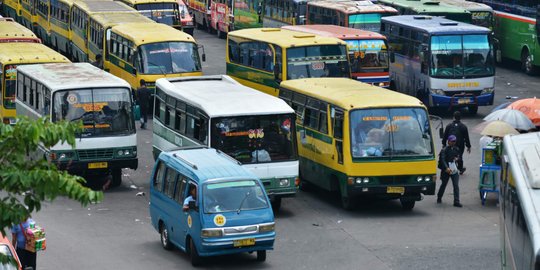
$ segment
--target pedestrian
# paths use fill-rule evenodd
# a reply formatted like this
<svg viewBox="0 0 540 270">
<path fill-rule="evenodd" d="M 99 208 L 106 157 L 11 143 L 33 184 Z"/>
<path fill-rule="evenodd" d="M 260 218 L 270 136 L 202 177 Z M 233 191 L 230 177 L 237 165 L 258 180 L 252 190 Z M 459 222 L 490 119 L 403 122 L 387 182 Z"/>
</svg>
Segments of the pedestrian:
<svg viewBox="0 0 540 270">
<path fill-rule="evenodd" d="M 26 232 L 29 227 L 30 229 L 30 224 L 35 222 L 28 216 L 22 223 L 14 225 L 11 230 L 12 232 L 12 245 L 16 248 L 16 252 L 21 262 L 23 270 L 28 267 L 32 267 L 32 269 L 36 270 L 36 252 L 33 252 L 26 249 L 27 236 Z"/>
<path fill-rule="evenodd" d="M 455 135 L 449 135 L 448 138 L 448 145 L 443 148 L 439 157 L 441 166 L 441 177 L 442 183 L 439 189 L 437 196 L 437 203 L 441 203 L 447 184 L 450 178 L 452 179 L 454 197 L 454 201 L 453 206 L 458 207 L 462 207 L 459 196 L 459 176 L 458 172 L 457 163 L 459 156 L 460 150 L 456 143 L 457 139 Z"/>
<path fill-rule="evenodd" d="M 446 141 L 450 135 L 454 135 L 457 139 L 456 145 L 460 150 L 460 154 L 458 160 L 458 169 L 461 176 L 466 170 L 466 167 L 464 167 L 463 156 L 464 151 L 466 146 L 469 155 L 471 150 L 471 145 L 468 130 L 465 124 L 460 121 L 461 117 L 461 113 L 459 111 L 455 111 L 453 115 L 454 119 L 452 123 L 448 124 L 445 129 L 444 134 L 442 141 L 442 145 L 446 147 Z"/>
<path fill-rule="evenodd" d="M 97 54 L 95 58 L 95 60 L 96 61 L 92 62 L 92 65 L 101 69 L 103 69 L 103 58 L 101 54 Z"/>
<path fill-rule="evenodd" d="M 140 79 L 140 87 L 137 91 L 138 102 L 140 107 L 141 118 L 140 119 L 141 123 L 140 128 L 142 129 L 146 129 L 148 109 L 149 99 L 150 101 L 151 94 L 150 90 L 146 87 L 146 83 L 144 79 Z"/>
</svg>

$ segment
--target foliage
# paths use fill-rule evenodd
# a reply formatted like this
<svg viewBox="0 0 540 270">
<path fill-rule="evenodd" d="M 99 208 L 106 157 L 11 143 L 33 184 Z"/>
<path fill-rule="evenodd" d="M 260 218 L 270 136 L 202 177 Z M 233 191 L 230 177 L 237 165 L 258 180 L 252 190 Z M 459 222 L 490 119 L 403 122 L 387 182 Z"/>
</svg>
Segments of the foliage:
<svg viewBox="0 0 540 270">
<path fill-rule="evenodd" d="M 0 123 L 0 229 L 0 233 L 5 235 L 5 230 L 10 228 L 14 225 L 18 224 L 32 213 L 41 209 L 41 202 L 54 200 L 57 196 L 65 196 L 71 199 L 78 201 L 84 206 L 91 202 L 101 201 L 103 197 L 102 192 L 93 191 L 82 185 L 86 182 L 82 177 L 71 175 L 65 171 L 58 170 L 53 162 L 47 161 L 43 154 L 37 155 L 39 149 L 47 149 L 59 143 L 66 143 L 74 147 L 76 142 L 75 134 L 83 129 L 81 123 L 62 122 L 52 123 L 47 117 L 32 121 L 24 117 L 17 120 L 17 124 L 13 126 Z"/>
</svg>

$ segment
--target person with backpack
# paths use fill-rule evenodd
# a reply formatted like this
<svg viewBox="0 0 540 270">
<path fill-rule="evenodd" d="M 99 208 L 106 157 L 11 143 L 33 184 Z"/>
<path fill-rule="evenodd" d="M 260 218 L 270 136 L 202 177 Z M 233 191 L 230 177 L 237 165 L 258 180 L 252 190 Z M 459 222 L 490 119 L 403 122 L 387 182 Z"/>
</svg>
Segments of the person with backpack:
<svg viewBox="0 0 540 270">
<path fill-rule="evenodd" d="M 34 222 L 30 217 L 25 219 L 22 223 L 14 225 L 11 230 L 12 232 L 12 243 L 16 250 L 17 255 L 21 262 L 23 270 L 28 267 L 32 267 L 32 269 L 36 270 L 36 252 L 33 252 L 26 249 L 26 243 L 28 240 L 28 236 L 26 232 Z"/>
<path fill-rule="evenodd" d="M 460 150 L 460 152 L 457 164 L 460 176 L 466 171 L 466 167 L 464 167 L 463 158 L 463 154 L 466 146 L 469 155 L 471 150 L 471 145 L 467 126 L 460 121 L 461 117 L 460 111 L 455 111 L 453 115 L 454 121 L 446 126 L 442 140 L 443 147 L 446 146 L 446 143 L 450 135 L 454 135 L 457 138 L 456 145 Z"/>
<path fill-rule="evenodd" d="M 447 140 L 449 144 L 443 148 L 439 155 L 439 162 L 438 166 L 441 171 L 441 177 L 442 183 L 437 194 L 437 202 L 438 204 L 442 203 L 442 198 L 444 194 L 447 184 L 450 178 L 452 179 L 453 188 L 454 196 L 454 201 L 453 206 L 458 207 L 462 207 L 459 196 L 459 172 L 456 164 L 459 158 L 460 149 L 456 144 L 457 139 L 455 135 L 450 135 Z"/>
</svg>

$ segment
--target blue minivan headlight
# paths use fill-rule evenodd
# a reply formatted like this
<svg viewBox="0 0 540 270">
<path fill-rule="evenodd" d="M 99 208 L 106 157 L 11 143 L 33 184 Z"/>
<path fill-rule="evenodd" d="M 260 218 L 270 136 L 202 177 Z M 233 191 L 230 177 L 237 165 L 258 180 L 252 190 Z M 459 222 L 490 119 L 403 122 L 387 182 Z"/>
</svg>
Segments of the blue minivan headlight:
<svg viewBox="0 0 540 270">
<path fill-rule="evenodd" d="M 222 230 L 223 229 L 202 229 L 201 232 L 201 236 L 204 237 L 221 237 L 223 235 Z"/>
<path fill-rule="evenodd" d="M 267 224 L 263 224 L 259 225 L 259 232 L 273 232 L 275 229 L 275 223 L 269 223 Z"/>
</svg>

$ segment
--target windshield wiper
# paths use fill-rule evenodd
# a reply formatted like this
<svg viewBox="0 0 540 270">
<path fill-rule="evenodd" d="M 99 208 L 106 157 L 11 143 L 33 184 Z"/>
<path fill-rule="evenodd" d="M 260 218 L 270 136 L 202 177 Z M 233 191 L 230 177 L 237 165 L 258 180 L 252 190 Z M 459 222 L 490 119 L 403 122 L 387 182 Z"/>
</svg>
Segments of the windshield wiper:
<svg viewBox="0 0 540 270">
<path fill-rule="evenodd" d="M 237 211 L 237 214 L 240 214 L 243 204 L 248 197 L 250 196 L 250 192 L 248 191 L 245 196 L 241 202 L 241 203 Z"/>
</svg>

